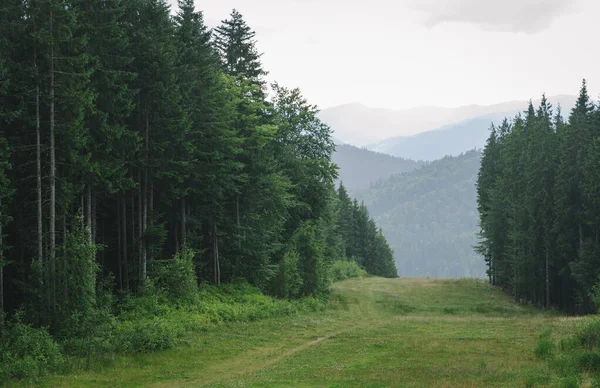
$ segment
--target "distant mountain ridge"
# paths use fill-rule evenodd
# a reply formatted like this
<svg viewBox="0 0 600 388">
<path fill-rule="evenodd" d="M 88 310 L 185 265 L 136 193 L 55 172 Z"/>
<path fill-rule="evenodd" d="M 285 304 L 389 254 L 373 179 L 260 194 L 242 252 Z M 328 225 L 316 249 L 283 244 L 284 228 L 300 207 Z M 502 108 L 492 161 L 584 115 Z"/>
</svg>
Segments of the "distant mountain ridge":
<svg viewBox="0 0 600 388">
<path fill-rule="evenodd" d="M 395 174 L 411 171 L 420 166 L 423 163 L 396 157 L 348 145 L 336 145 L 336 151 L 333 156 L 333 161 L 340 167 L 338 180 L 342 182 L 351 194 L 366 189 L 371 185 L 383 179 L 386 179 Z"/>
<path fill-rule="evenodd" d="M 479 105 L 469 105 L 456 108 L 431 107 L 429 106 L 397 110 L 389 109 L 371 108 L 359 103 L 354 103 L 323 109 L 319 114 L 319 118 L 330 126 L 334 132 L 334 136 L 341 142 L 358 146 L 372 146 L 390 138 L 406 137 L 456 124 L 466 120 L 501 114 L 511 116 L 527 108 L 528 101 L 511 101 L 487 106 Z M 548 99 L 555 107 L 559 104 L 563 107 L 563 111 L 570 110 L 574 103 L 576 97 L 568 95 L 549 96 Z M 533 102 L 536 106 L 539 102 L 539 98 Z"/>
<path fill-rule="evenodd" d="M 462 277 L 483 277 L 485 273 L 484 259 L 475 253 L 473 247 L 477 242 L 476 237 L 478 221 L 475 185 L 480 164 L 481 155 L 480 151 L 471 151 L 456 157 L 447 157 L 425 165 L 412 171 L 394 175 L 357 194 L 358 199 L 364 201 L 373 217 L 380 226 L 393 249 L 400 276 L 453 278 Z"/>
</svg>

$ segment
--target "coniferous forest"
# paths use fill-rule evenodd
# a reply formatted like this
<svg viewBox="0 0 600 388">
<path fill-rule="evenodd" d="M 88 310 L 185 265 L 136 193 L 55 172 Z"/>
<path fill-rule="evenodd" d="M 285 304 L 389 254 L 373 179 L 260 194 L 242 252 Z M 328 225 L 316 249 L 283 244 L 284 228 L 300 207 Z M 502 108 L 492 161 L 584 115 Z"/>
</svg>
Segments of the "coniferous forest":
<svg viewBox="0 0 600 388">
<path fill-rule="evenodd" d="M 316 118 L 317 108 L 309 104 L 298 89 L 289 89 L 277 84 L 267 85 L 253 31 L 235 9 L 214 31 L 208 28 L 191 0 L 180 0 L 175 14 L 163 0 L 38 0 L 5 0 L 0 7 L 0 308 L 2 322 L 17 313 L 20 322 L 49 329 L 52 334 L 65 339 L 111 295 L 121 298 L 146 295 L 156 288 L 184 284 L 186 270 L 178 267 L 188 265 L 197 284 L 218 285 L 245 282 L 273 296 L 289 298 L 326 295 L 330 279 L 327 272 L 334 261 L 354 261 L 373 275 L 397 277 L 391 249 L 364 207 L 349 198 L 343 186 L 336 190 L 337 167 L 331 160 L 335 148 L 329 127 Z"/>
<path fill-rule="evenodd" d="M 600 107 L 591 101 L 584 80 L 577 103 L 568 116 L 564 116 L 559 107 L 555 110 L 544 98 L 539 107 L 530 106 L 526 112 L 491 129 L 491 133 L 484 151 L 478 179 L 478 207 L 480 215 L 480 243 L 476 249 L 485 257 L 490 282 L 512 292 L 516 301 L 528 302 L 578 313 L 594 311 L 593 290 L 600 276 L 600 163 Z"/>
</svg>

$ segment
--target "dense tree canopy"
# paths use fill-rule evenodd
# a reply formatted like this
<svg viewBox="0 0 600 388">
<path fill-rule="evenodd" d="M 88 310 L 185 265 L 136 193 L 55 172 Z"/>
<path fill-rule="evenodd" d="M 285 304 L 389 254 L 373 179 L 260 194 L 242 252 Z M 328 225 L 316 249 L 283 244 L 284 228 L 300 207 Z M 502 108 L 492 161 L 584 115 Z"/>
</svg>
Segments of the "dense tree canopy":
<svg viewBox="0 0 600 388">
<path fill-rule="evenodd" d="M 26 320 L 62 335 L 76 317 L 87 316 L 101 304 L 95 295 L 101 284 L 121 294 L 141 294 L 164 277 L 172 257 L 187 247 L 194 252 L 193 268 L 197 281 L 216 284 L 243 280 L 282 297 L 322 295 L 328 286 L 327 267 L 335 260 L 355 260 L 374 275 L 397 276 L 389 246 L 363 206 L 351 202 L 343 188 L 336 192 L 337 166 L 331 161 L 334 148 L 330 129 L 316 117 L 318 109 L 306 101 L 299 90 L 273 85 L 271 98 L 266 93 L 263 68 L 253 32 L 238 11 L 211 32 L 191 0 L 180 0 L 174 16 L 164 0 L 109 0 L 105 1 L 45 0 L 33 1 L 7 0 L 0 8 L 0 317 L 25 305 Z"/>
<path fill-rule="evenodd" d="M 600 194 L 598 171 L 600 128 L 600 109 L 591 102 L 584 81 L 576 104 L 565 123 L 559 108 L 555 114 L 544 97 L 538 109 L 530 105 L 528 110 L 511 121 L 507 120 L 499 127 L 493 127 L 483 155 L 478 181 L 478 204 L 480 216 L 481 239 L 477 250 L 485 256 L 490 282 L 511 289 L 516 300 L 559 307 L 574 312 L 593 311 L 590 293 L 600 274 L 598 237 L 600 229 L 598 199 Z"/>
</svg>

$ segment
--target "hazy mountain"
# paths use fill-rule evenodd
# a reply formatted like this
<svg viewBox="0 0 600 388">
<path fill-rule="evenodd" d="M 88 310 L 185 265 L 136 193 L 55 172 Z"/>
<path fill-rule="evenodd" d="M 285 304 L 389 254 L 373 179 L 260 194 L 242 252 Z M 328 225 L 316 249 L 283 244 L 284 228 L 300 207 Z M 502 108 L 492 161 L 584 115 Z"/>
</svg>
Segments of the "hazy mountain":
<svg viewBox="0 0 600 388">
<path fill-rule="evenodd" d="M 359 200 L 364 200 L 371 214 L 382 228 L 385 235 L 395 252 L 395 256 L 400 276 L 425 276 L 451 278 L 458 277 L 483 277 L 485 270 L 484 259 L 475 254 L 472 247 L 476 244 L 476 237 L 478 218 L 476 206 L 476 190 L 475 186 L 481 155 L 480 151 L 472 151 L 456 157 L 448 157 L 425 165 L 411 172 L 395 175 L 358 194 Z"/>
<path fill-rule="evenodd" d="M 489 135 L 489 129 L 492 122 L 499 124 L 509 113 L 499 113 L 462 121 L 458 123 L 445 126 L 437 130 L 424 132 L 414 136 L 390 138 L 369 147 L 369 149 L 394 156 L 418 160 L 432 161 L 448 156 L 455 156 L 470 150 L 483 148 Z"/>
<path fill-rule="evenodd" d="M 364 146 L 380 142 L 388 138 L 404 136 L 410 136 L 427 131 L 438 129 L 448 125 L 466 120 L 505 112 L 510 115 L 526 109 L 528 101 L 512 101 L 488 106 L 476 105 L 471 105 L 455 108 L 427 107 L 421 107 L 399 110 L 371 108 L 359 103 L 353 103 L 325 109 L 320 112 L 319 117 L 333 129 L 335 137 L 342 142 L 360 146 Z M 565 108 L 570 109 L 576 98 L 572 96 L 556 96 L 548 98 L 553 105 L 561 104 Z M 536 106 L 539 101 L 533 101 Z"/>
<path fill-rule="evenodd" d="M 422 164 L 421 163 L 409 160 L 371 151 L 363 148 L 359 148 L 349 145 L 336 145 L 336 151 L 333 156 L 333 161 L 340 167 L 339 176 L 339 180 L 342 181 L 351 194 L 359 190 L 367 189 L 371 184 L 396 174 L 413 170 Z"/>
</svg>

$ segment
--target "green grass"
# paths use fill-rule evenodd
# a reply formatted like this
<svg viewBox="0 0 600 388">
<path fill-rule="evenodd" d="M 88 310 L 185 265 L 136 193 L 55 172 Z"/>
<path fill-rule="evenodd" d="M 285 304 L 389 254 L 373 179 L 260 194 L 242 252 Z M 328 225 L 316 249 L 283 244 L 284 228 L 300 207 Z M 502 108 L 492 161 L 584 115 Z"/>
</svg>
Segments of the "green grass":
<svg viewBox="0 0 600 388">
<path fill-rule="evenodd" d="M 480 281 L 472 280 L 389 279 L 366 278 L 343 281 L 333 286 L 330 308 L 326 311 L 247 322 L 226 323 L 188 334 L 185 343 L 169 350 L 145 354 L 117 356 L 94 363 L 91 370 L 43 381 L 39 385 L 87 387 L 93 386 L 170 387 L 270 387 L 285 386 L 308 387 L 408 387 L 557 386 L 564 383 L 548 363 L 537 358 L 534 353 L 540 334 L 550 328 L 553 337 L 559 338 L 572 332 L 580 319 L 568 318 L 513 304 L 508 296 Z"/>
</svg>

